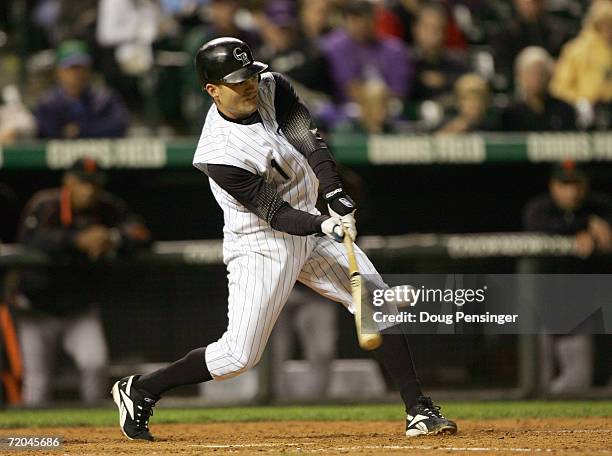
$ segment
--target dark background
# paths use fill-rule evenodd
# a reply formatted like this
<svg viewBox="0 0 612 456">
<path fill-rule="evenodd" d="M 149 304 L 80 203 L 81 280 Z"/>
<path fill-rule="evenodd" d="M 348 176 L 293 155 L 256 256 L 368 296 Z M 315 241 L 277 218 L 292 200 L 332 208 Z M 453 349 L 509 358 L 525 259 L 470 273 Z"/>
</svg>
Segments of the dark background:
<svg viewBox="0 0 612 456">
<path fill-rule="evenodd" d="M 432 166 L 358 166 L 350 169 L 361 178 L 367 201 L 361 201 L 358 217 L 360 234 L 369 235 L 403 234 L 413 232 L 463 233 L 474 232 L 521 231 L 521 209 L 531 197 L 547 191 L 547 183 L 550 164 L 499 164 Z M 223 221 L 221 211 L 214 200 L 205 175 L 193 168 L 178 170 L 109 170 L 108 190 L 125 199 L 133 210 L 144 217 L 158 240 L 221 238 Z M 15 189 L 21 208 L 34 192 L 40 189 L 59 185 L 61 172 L 39 171 L 1 171 L 0 181 Z M 612 164 L 599 164 L 592 172 L 592 188 L 612 194 Z M 15 220 L 2 220 L 2 223 L 15 224 Z"/>
<path fill-rule="evenodd" d="M 415 232 L 435 232 L 444 233 L 514 231 L 521 230 L 521 212 L 526 200 L 547 190 L 549 165 L 518 164 L 447 166 L 365 166 L 352 168 L 365 186 L 366 201 L 362 201 L 359 222 L 360 234 L 385 235 Z M 152 361 L 169 361 L 198 346 L 205 345 L 217 339 L 225 329 L 227 305 L 226 272 L 224 266 L 137 266 L 119 265 L 101 276 L 98 293 L 113 362 Z M 108 190 L 124 198 L 132 209 L 144 217 L 158 240 L 222 238 L 222 213 L 211 194 L 206 176 L 193 168 L 181 170 L 109 170 Z M 517 381 L 517 336 L 413 336 L 412 345 L 421 375 L 428 385 L 468 388 L 514 386 Z M 382 258 L 372 258 L 381 273 L 412 273 L 461 272 L 506 273 L 515 271 L 515 260 L 489 260 L 455 261 L 436 259 L 406 259 L 400 262 Z M 39 171 L 2 171 L 0 181 L 14 188 L 20 208 L 36 190 L 59 185 L 61 172 Z M 329 303 L 338 307 L 340 326 L 339 356 L 345 358 L 368 356 L 355 343 L 353 318 L 337 304 Z M 596 384 L 604 382 L 612 365 L 612 353 L 608 336 L 597 336 Z M 612 193 L 612 165 L 598 165 L 593 175 L 593 189 Z M 3 217 L 2 224 L 14 226 L 16 220 Z"/>
</svg>

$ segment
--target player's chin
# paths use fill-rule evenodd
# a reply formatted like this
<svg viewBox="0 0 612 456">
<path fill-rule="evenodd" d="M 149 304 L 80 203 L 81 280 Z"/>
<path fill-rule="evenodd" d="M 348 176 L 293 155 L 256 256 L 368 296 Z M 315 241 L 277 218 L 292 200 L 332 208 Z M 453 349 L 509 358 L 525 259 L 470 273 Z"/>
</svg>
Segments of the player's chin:
<svg viewBox="0 0 612 456">
<path fill-rule="evenodd" d="M 257 105 L 258 95 L 257 97 L 257 92 L 255 92 L 250 95 L 250 96 L 243 98 L 244 102 L 247 104 L 253 105 Z"/>
<path fill-rule="evenodd" d="M 252 101 L 245 101 L 243 104 L 243 112 L 248 115 L 252 114 L 253 113 L 257 110 L 257 99 L 256 99 Z"/>
</svg>

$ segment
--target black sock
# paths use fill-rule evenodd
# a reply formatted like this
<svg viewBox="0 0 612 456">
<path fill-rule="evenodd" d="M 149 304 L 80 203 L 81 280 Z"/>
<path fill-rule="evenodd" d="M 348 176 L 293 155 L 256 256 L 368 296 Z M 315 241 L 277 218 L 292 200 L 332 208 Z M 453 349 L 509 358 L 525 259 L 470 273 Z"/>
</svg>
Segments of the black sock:
<svg viewBox="0 0 612 456">
<path fill-rule="evenodd" d="M 380 362 L 399 388 L 401 396 L 406 407 L 406 412 L 416 401 L 417 397 L 422 396 L 420 383 L 417 377 L 408 343 L 406 337 L 401 334 L 394 335 L 384 334 L 382 346 L 373 352 Z"/>
<path fill-rule="evenodd" d="M 205 359 L 205 346 L 191 351 L 182 358 L 174 362 L 168 366 L 151 373 L 140 376 L 135 382 L 134 386 L 156 397 L 159 397 L 170 389 L 180 386 L 195 384 L 212 380 L 212 377 L 208 370 Z"/>
</svg>

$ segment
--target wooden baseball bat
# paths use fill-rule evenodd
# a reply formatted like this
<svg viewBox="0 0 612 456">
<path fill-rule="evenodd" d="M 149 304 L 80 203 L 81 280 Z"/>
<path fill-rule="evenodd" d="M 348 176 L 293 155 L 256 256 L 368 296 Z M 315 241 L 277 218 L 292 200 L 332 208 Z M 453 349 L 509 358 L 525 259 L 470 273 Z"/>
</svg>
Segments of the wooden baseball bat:
<svg viewBox="0 0 612 456">
<path fill-rule="evenodd" d="M 361 325 L 363 310 L 362 306 L 363 292 L 365 288 L 362 277 L 358 269 L 357 263 L 354 251 L 353 242 L 347 233 L 344 237 L 344 243 L 347 253 L 349 265 L 349 272 L 354 308 L 354 313 L 357 336 L 360 347 L 365 350 L 369 351 L 377 349 L 382 343 L 382 337 L 379 332 L 368 334 L 363 334 Z"/>
</svg>

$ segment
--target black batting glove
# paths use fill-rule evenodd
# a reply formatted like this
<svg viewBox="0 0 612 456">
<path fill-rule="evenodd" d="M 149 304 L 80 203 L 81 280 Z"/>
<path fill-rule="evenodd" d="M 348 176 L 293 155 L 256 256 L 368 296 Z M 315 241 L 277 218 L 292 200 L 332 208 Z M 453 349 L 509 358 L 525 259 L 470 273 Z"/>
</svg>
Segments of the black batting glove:
<svg viewBox="0 0 612 456">
<path fill-rule="evenodd" d="M 324 195 L 324 197 L 327 203 L 329 212 L 331 216 L 340 219 L 345 233 L 347 233 L 352 240 L 355 241 L 357 235 L 356 224 L 354 213 L 356 210 L 355 203 L 341 187 Z"/>
<path fill-rule="evenodd" d="M 355 203 L 350 197 L 341 187 L 324 195 L 324 198 L 330 210 L 330 215 L 335 215 L 341 217 L 353 213 L 356 209 Z M 334 214 L 331 213 L 332 210 Z"/>
</svg>

